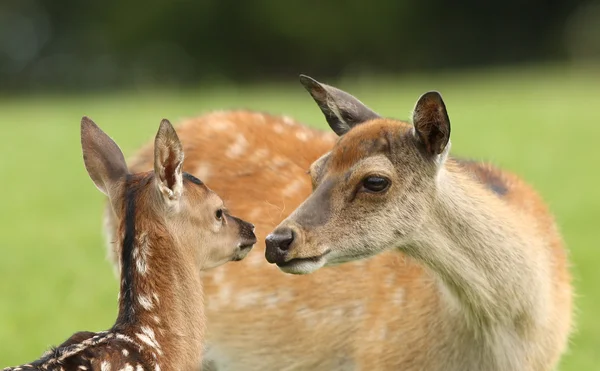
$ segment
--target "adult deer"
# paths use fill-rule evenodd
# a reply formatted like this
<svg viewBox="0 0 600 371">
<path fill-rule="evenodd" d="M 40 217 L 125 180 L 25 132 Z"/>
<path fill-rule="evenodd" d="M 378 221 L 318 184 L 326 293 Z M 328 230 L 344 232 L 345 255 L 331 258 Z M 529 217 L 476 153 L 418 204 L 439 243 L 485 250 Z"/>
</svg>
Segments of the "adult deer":
<svg viewBox="0 0 600 371">
<path fill-rule="evenodd" d="M 473 343 L 473 331 L 455 332 L 451 342 L 446 338 L 456 322 L 465 323 L 462 304 L 440 280 L 438 274 L 416 259 L 388 245 L 389 249 L 367 260 L 356 260 L 301 276 L 285 274 L 269 265 L 262 254 L 256 252 L 235 266 L 227 264 L 203 273 L 206 303 L 207 330 L 206 363 L 218 370 L 270 371 L 275 370 L 433 370 L 439 362 L 445 362 L 443 370 L 451 370 L 457 360 L 465 359 L 482 348 L 460 352 L 467 342 Z M 230 210 L 256 224 L 257 237 L 262 240 L 311 194 L 311 177 L 306 174 L 312 163 L 331 150 L 338 138 L 334 133 L 318 131 L 299 124 L 290 118 L 248 111 L 215 112 L 186 120 L 176 127 L 186 152 L 183 169 L 210 182 L 212 188 L 223 197 Z M 569 281 L 560 244 L 556 244 L 556 277 L 544 279 L 557 284 L 556 300 L 564 300 L 555 325 L 544 342 L 531 345 L 543 349 L 553 348 L 548 364 L 555 362 L 565 345 L 570 311 Z M 338 112 L 348 119 L 375 115 L 349 95 L 339 92 L 337 103 L 347 108 Z M 152 169 L 152 147 L 150 142 L 136 154 L 130 163 L 132 172 Z M 115 219 L 108 206 L 105 211 L 105 229 L 108 242 L 115 241 Z M 109 243 L 110 259 L 118 267 L 119 244 Z M 490 167 L 464 163 L 476 174 L 485 175 Z M 381 224 L 373 232 L 384 228 L 391 219 L 379 217 Z M 537 195 L 526 203 L 527 208 L 537 207 Z M 317 174 L 323 162 L 317 161 L 311 172 Z M 542 254 L 528 263 L 543 261 L 548 254 Z M 517 196 L 516 192 L 506 194 L 507 202 Z M 296 240 L 289 251 L 303 247 Z M 355 236 L 355 232 L 344 229 L 347 238 Z M 504 350 L 513 343 L 506 343 L 506 347 L 499 345 L 498 349 Z M 498 333 L 508 341 L 510 334 Z M 260 242 L 254 249 L 265 249 Z M 447 321 L 446 310 L 453 320 Z"/>
<path fill-rule="evenodd" d="M 351 95 L 302 75 L 301 80 L 320 108 L 333 131 L 341 137 L 332 150 L 313 163 L 310 170 L 314 192 L 266 238 L 266 259 L 287 273 L 308 274 L 322 267 L 370 257 L 386 250 L 396 250 L 427 268 L 402 285 L 406 296 L 420 297 L 413 304 L 419 307 L 407 316 L 405 325 L 399 326 L 381 320 L 373 324 L 373 331 L 380 331 L 383 347 L 390 332 L 403 334 L 404 339 L 393 359 L 367 354 L 355 360 L 361 369 L 418 370 L 552 370 L 566 346 L 571 324 L 571 290 L 565 250 L 553 218 L 536 192 L 516 176 L 486 164 L 457 160 L 450 157 L 450 120 L 440 93 L 430 91 L 420 97 L 414 109 L 413 124 L 381 117 Z M 386 286 L 391 290 L 398 290 L 398 284 Z"/>
<path fill-rule="evenodd" d="M 154 143 L 154 171 L 130 174 L 121 151 L 114 141 L 85 116 L 81 122 L 81 139 L 85 166 L 96 187 L 109 197 L 109 206 L 115 216 L 120 253 L 121 279 L 118 318 L 110 330 L 96 333 L 79 331 L 57 348 L 53 349 L 34 362 L 5 370 L 70 370 L 176 371 L 197 369 L 201 361 L 204 334 L 203 293 L 200 271 L 234 260 L 243 260 L 256 241 L 252 225 L 229 214 L 218 196 L 198 179 L 182 171 L 184 153 L 176 132 L 167 120 L 162 121 Z"/>
</svg>

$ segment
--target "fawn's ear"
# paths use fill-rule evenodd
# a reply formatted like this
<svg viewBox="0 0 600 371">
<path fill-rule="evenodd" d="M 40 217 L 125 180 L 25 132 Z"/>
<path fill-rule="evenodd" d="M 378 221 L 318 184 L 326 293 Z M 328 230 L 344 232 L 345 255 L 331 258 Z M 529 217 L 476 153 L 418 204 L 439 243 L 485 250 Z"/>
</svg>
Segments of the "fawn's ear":
<svg viewBox="0 0 600 371">
<path fill-rule="evenodd" d="M 451 129 L 450 122 L 445 105 L 439 92 L 431 91 L 422 95 L 418 100 L 415 106 L 413 114 L 413 124 L 417 135 L 419 139 L 423 144 L 427 153 L 431 155 L 439 155 L 445 150 L 449 142 Z"/>
<path fill-rule="evenodd" d="M 379 115 L 370 109 L 359 100 L 348 93 L 334 87 L 323 84 L 308 76 L 304 75 L 300 75 L 300 81 L 305 88 L 311 95 L 323 113 L 329 125 L 338 136 L 342 136 L 354 126 L 379 117 Z"/>
<path fill-rule="evenodd" d="M 81 141 L 84 163 L 89 175 L 98 189 L 109 197 L 114 196 L 113 192 L 117 189 L 119 184 L 123 181 L 128 173 L 127 166 L 122 152 L 116 143 L 106 134 L 89 118 L 84 116 L 81 121 Z"/>
<path fill-rule="evenodd" d="M 184 158 L 183 148 L 175 130 L 168 120 L 162 119 L 158 132 L 155 139 L 154 156 L 154 168 L 157 185 L 159 190 L 167 201 L 177 201 L 181 197 L 183 186 L 183 178 L 182 169 Z"/>
</svg>

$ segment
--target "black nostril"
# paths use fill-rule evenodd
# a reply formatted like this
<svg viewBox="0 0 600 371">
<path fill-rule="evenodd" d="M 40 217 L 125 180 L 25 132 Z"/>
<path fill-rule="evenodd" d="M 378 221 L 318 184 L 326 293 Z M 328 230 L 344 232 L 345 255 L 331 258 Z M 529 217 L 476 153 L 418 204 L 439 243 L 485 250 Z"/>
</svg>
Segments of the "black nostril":
<svg viewBox="0 0 600 371">
<path fill-rule="evenodd" d="M 294 239 L 294 234 L 293 230 L 289 229 L 286 228 L 276 235 L 278 246 L 280 250 L 285 251 L 289 250 L 290 247 Z"/>
<path fill-rule="evenodd" d="M 287 252 L 290 248 L 295 236 L 293 230 L 289 228 L 278 228 L 274 232 L 267 236 L 266 241 L 266 256 L 268 261 L 272 263 L 278 262 L 282 262 L 285 260 L 285 256 Z"/>
</svg>

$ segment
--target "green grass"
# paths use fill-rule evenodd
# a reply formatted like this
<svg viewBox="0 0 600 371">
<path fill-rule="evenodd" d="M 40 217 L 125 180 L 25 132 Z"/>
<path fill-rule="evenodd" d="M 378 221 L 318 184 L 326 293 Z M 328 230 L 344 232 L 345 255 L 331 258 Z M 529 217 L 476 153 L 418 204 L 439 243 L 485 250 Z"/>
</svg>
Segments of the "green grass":
<svg viewBox="0 0 600 371">
<path fill-rule="evenodd" d="M 128 156 L 155 134 L 160 118 L 167 117 L 173 122 L 214 109 L 249 108 L 290 115 L 304 122 L 324 127 L 320 111 L 292 76 L 289 84 L 238 88 L 231 86 L 178 91 L 131 92 L 105 95 L 64 96 L 38 96 L 0 99 L 0 168 L 1 172 L 0 231 L 0 273 L 0 366 L 30 361 L 50 345 L 61 342 L 76 330 L 100 330 L 110 326 L 116 314 L 117 282 L 107 261 L 100 230 L 102 197 L 88 178 L 82 163 L 79 139 L 79 121 L 82 115 L 89 115 L 118 142 Z M 592 370 L 600 365 L 600 295 L 596 292 L 600 278 L 600 252 L 599 248 L 600 196 L 598 185 L 600 121 L 600 74 L 596 71 L 574 71 L 555 67 L 486 71 L 448 75 L 379 78 L 335 83 L 354 94 L 383 115 L 406 118 L 419 95 L 427 90 L 440 90 L 444 96 L 453 125 L 453 153 L 492 161 L 522 175 L 540 191 L 556 214 L 570 249 L 577 296 L 577 329 L 569 352 L 563 359 L 561 370 Z"/>
</svg>

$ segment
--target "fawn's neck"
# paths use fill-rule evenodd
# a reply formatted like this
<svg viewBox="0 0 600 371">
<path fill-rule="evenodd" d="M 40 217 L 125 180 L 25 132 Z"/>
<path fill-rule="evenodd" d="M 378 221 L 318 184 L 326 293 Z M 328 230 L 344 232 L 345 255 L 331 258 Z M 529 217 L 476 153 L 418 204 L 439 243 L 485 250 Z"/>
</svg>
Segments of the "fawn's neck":
<svg viewBox="0 0 600 371">
<path fill-rule="evenodd" d="M 480 186 L 458 171 L 442 169 L 439 175 L 437 198 L 433 202 L 433 209 L 429 218 L 411 245 L 406 250 L 409 255 L 421 260 L 435 272 L 452 297 L 446 304 L 458 303 L 460 311 L 467 313 L 467 319 L 471 328 L 485 330 L 497 324 L 511 326 L 516 323 L 527 325 L 537 314 L 540 309 L 540 301 L 546 293 L 540 270 L 542 265 L 536 264 L 536 259 L 545 259 L 535 255 L 536 249 L 530 245 L 540 243 L 524 226 L 522 216 L 507 207 L 503 200 L 487 193 Z"/>
<path fill-rule="evenodd" d="M 202 286 L 199 274 L 195 268 L 195 261 L 185 256 L 177 249 L 172 240 L 157 233 L 142 232 L 135 235 L 130 241 L 125 236 L 121 264 L 121 288 L 119 300 L 119 313 L 115 328 L 122 331 L 149 350 L 162 371 L 171 370 L 194 369 L 200 366 L 203 346 L 204 318 L 202 298 Z"/>
</svg>

